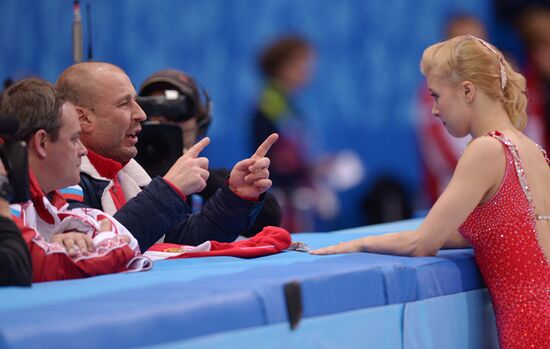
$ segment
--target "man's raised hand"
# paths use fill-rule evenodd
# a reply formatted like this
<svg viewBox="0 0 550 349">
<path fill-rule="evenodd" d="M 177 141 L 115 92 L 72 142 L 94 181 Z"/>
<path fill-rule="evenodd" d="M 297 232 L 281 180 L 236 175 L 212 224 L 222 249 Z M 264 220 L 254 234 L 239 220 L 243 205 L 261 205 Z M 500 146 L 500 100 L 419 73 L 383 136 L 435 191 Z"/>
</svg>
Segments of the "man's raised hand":
<svg viewBox="0 0 550 349">
<path fill-rule="evenodd" d="M 207 157 L 199 157 L 200 154 L 205 147 L 210 143 L 210 139 L 206 137 L 194 145 L 183 154 L 170 169 L 163 178 L 175 186 L 186 196 L 201 191 L 205 188 L 207 180 L 209 176 L 208 167 L 209 163 Z"/>
<path fill-rule="evenodd" d="M 269 171 L 270 159 L 265 156 L 278 137 L 277 133 L 273 133 L 259 146 L 254 154 L 249 158 L 238 162 L 234 167 L 231 172 L 229 180 L 229 188 L 237 195 L 243 198 L 255 199 L 271 187 L 272 182 L 269 178 Z"/>
</svg>

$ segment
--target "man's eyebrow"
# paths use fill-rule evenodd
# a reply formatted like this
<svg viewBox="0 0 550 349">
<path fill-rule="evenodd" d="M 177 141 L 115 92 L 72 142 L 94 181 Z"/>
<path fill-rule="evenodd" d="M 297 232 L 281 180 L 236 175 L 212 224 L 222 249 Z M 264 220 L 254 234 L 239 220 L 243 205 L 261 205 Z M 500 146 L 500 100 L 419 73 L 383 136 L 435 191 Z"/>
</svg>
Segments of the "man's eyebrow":
<svg viewBox="0 0 550 349">
<path fill-rule="evenodd" d="M 128 94 L 118 99 L 116 103 L 117 105 L 121 103 L 131 101 L 129 100 L 135 99 L 131 96 L 133 95 Z"/>
</svg>

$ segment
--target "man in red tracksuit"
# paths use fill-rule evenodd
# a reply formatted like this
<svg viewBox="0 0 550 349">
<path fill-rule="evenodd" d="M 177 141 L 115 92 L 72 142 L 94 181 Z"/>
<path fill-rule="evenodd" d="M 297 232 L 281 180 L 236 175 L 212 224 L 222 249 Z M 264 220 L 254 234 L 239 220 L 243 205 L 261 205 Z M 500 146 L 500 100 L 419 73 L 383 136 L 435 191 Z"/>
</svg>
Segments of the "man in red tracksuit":
<svg viewBox="0 0 550 349">
<path fill-rule="evenodd" d="M 80 125 L 74 105 L 59 98 L 54 86 L 43 80 L 32 78 L 20 81 L 13 85 L 4 93 L 0 107 L 1 114 L 15 116 L 19 122 L 19 128 L 15 136 L 19 140 L 24 140 L 28 145 L 28 151 L 31 200 L 11 206 L 13 216 L 22 233 L 31 257 L 34 282 L 74 278 L 131 270 L 142 270 L 151 266 L 150 261 L 140 255 L 138 242 L 127 229 L 109 215 L 99 210 L 85 209 L 68 210 L 68 204 L 56 190 L 79 182 L 81 156 L 86 155 L 86 149 L 79 140 L 80 132 Z"/>
</svg>

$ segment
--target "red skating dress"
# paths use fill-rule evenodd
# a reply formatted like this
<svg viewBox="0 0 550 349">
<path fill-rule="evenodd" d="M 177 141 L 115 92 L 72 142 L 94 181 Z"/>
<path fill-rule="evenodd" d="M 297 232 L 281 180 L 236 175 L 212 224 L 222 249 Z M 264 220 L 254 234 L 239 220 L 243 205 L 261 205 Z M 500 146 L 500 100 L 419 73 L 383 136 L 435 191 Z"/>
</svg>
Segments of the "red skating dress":
<svg viewBox="0 0 550 349">
<path fill-rule="evenodd" d="M 501 349 L 522 348 L 550 349 L 550 262 L 546 257 L 539 242 L 536 230 L 536 219 L 549 219 L 549 216 L 537 216 L 523 168 L 515 145 L 500 133 L 496 130 L 489 135 L 499 140 L 504 145 L 506 156 L 506 166 L 504 178 L 498 191 L 489 201 L 477 207 L 459 229 L 460 233 L 470 242 L 474 249 L 476 261 L 490 293 L 495 314 Z"/>
</svg>

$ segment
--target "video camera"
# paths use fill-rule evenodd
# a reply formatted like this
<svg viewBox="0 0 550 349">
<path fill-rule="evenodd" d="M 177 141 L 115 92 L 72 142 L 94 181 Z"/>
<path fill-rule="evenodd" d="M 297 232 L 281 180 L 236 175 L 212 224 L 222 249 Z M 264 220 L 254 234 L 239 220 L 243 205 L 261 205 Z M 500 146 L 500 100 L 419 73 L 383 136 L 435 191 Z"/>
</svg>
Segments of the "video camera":
<svg viewBox="0 0 550 349">
<path fill-rule="evenodd" d="M 164 175 L 183 153 L 184 142 L 182 128 L 176 124 L 195 118 L 197 123 L 197 137 L 204 136 L 211 122 L 211 117 L 210 113 L 211 107 L 210 99 L 207 92 L 203 90 L 202 99 L 200 95 L 194 97 L 193 93 L 185 93 L 167 86 L 162 95 L 154 96 L 137 96 L 137 102 L 149 119 L 142 123 L 142 130 L 139 136 L 139 141 L 136 146 L 138 150 L 136 160 L 146 171 L 152 177 L 159 175 Z M 162 120 L 150 120 L 153 117 L 162 117 Z"/>
<path fill-rule="evenodd" d="M 180 122 L 188 120 L 196 116 L 199 112 L 198 107 L 193 100 L 175 90 L 166 90 L 164 96 L 149 96 L 145 97 L 139 96 L 136 100 L 147 116 L 162 116 L 168 120 L 174 122 Z"/>
<path fill-rule="evenodd" d="M 154 177 L 158 175 L 163 176 L 171 167 L 183 153 L 183 138 L 181 128 L 176 125 L 158 122 L 159 121 L 146 121 L 142 123 L 142 130 L 139 134 L 139 140 L 136 145 L 138 152 L 135 160 L 145 169 L 149 176 Z"/>
<path fill-rule="evenodd" d="M 14 136 L 19 126 L 17 119 L 7 116 L 0 116 L 0 137 L 5 141 L 0 146 L 0 159 L 4 165 L 7 173 L 11 190 L 4 188 L 0 188 L 4 196 L 12 203 L 19 203 L 29 201 L 29 183 L 28 160 L 28 154 L 26 142 L 14 140 Z M 7 192 L 13 190 L 12 194 Z"/>
<path fill-rule="evenodd" d="M 138 150 L 136 160 L 146 171 L 152 177 L 159 175 L 163 176 L 183 153 L 183 148 L 184 142 L 181 128 L 178 125 L 154 120 L 148 120 L 142 123 L 142 130 L 139 135 L 139 140 L 136 146 Z M 179 94 L 178 91 L 166 90 L 164 96 L 159 96 L 137 97 L 137 101 L 140 106 L 148 117 L 155 116 L 161 116 L 168 121 L 175 122 L 180 122 L 188 120 L 194 117 L 197 113 L 197 109 L 192 100 L 183 95 Z"/>
</svg>

